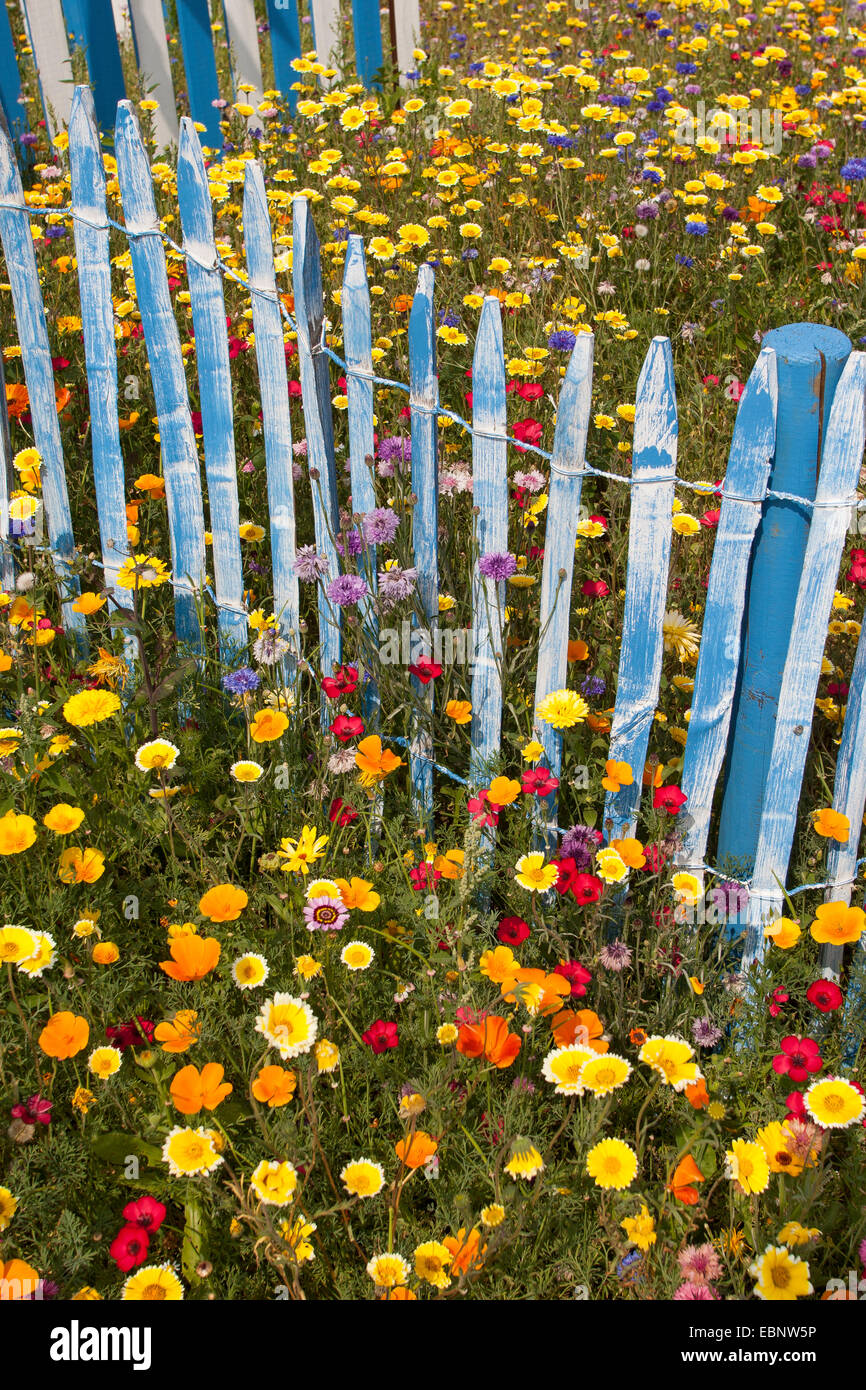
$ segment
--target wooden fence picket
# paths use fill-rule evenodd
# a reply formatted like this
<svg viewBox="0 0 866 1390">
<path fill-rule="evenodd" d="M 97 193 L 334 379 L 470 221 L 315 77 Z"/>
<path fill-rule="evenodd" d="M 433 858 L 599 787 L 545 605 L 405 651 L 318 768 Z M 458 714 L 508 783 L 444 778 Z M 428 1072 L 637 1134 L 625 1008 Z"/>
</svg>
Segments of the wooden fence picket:
<svg viewBox="0 0 866 1390">
<path fill-rule="evenodd" d="M 75 87 L 70 122 L 71 201 L 75 216 L 73 220 L 87 376 L 95 491 L 100 531 L 104 585 L 114 590 L 118 573 L 130 550 L 127 536 L 126 493 L 118 414 L 118 374 L 110 258 L 110 234 L 106 201 L 106 180 L 93 95 L 88 87 Z M 124 638 L 125 658 L 131 668 L 137 651 L 133 634 L 127 633 Z"/>
<path fill-rule="evenodd" d="M 634 782 L 606 795 L 603 827 L 606 841 L 634 837 L 649 737 L 658 700 L 663 654 L 663 624 L 670 559 L 672 506 L 674 499 L 677 446 L 677 416 L 670 340 L 655 336 L 643 364 L 636 394 L 627 576 L 616 699 L 610 738 L 609 758 L 629 764 Z"/>
<path fill-rule="evenodd" d="M 243 204 L 244 239 L 252 303 L 256 358 L 262 405 L 275 614 L 281 637 L 290 644 L 290 650 L 282 664 L 283 679 L 292 690 L 298 678 L 298 663 L 301 657 L 299 580 L 294 568 L 296 553 L 296 527 L 292 457 L 292 435 L 283 326 L 277 289 L 272 237 L 263 172 L 258 161 L 246 162 Z"/>
<path fill-rule="evenodd" d="M 593 334 L 579 334 L 572 352 L 558 401 L 550 474 L 548 508 L 549 524 L 545 539 L 540 602 L 538 662 L 535 692 L 535 707 L 549 694 L 566 686 L 568 638 L 575 551 L 580 509 L 586 442 L 591 413 L 594 342 Z M 547 798 L 536 798 L 536 842 L 553 851 L 557 844 L 556 824 L 558 799 L 555 793 Z M 560 778 L 562 759 L 562 735 L 548 723 L 536 721 L 536 733 L 544 748 L 547 765 L 554 777 Z"/>
<path fill-rule="evenodd" d="M 328 598 L 327 588 L 341 573 L 337 543 L 340 527 L 337 496 L 333 425 L 328 358 L 324 351 L 324 310 L 319 241 L 307 198 L 293 198 L 293 282 L 297 338 L 307 450 L 307 465 L 312 487 L 316 550 L 328 563 L 328 572 L 318 589 L 320 671 L 329 677 L 342 660 L 342 636 L 340 608 Z M 329 718 L 324 695 L 322 701 L 322 725 L 326 728 Z"/>
<path fill-rule="evenodd" d="M 340 16 L 340 0 L 310 0 L 310 7 L 312 15 L 313 39 L 318 61 L 322 63 L 328 68 L 336 68 L 338 64 L 338 51 L 341 39 Z"/>
<path fill-rule="evenodd" d="M 21 79 L 17 61 L 16 50 L 7 8 L 4 3 L 0 8 L 0 107 L 8 125 L 10 133 L 17 143 L 27 130 L 26 110 L 22 100 Z M 18 145 L 19 157 L 23 161 L 23 152 L 25 148 Z"/>
<path fill-rule="evenodd" d="M 41 456 L 43 503 L 55 570 L 67 596 L 62 605 L 63 621 L 80 653 L 88 649 L 84 616 L 73 609 L 73 601 L 80 592 L 79 580 L 68 568 L 75 547 L 58 417 L 52 359 L 29 215 L 25 206 L 21 176 L 11 139 L 6 131 L 0 129 L 0 232 L 17 324 L 35 444 Z"/>
<path fill-rule="evenodd" d="M 248 630 L 244 603 L 231 376 L 226 329 L 226 312 L 221 273 L 214 239 L 212 205 L 201 147 L 190 117 L 181 120 L 177 168 L 177 189 L 194 329 L 205 460 L 221 658 L 225 665 L 233 666 L 248 643 Z"/>
<path fill-rule="evenodd" d="M 374 405 L 370 297 L 362 237 L 353 233 L 348 239 L 341 298 L 348 405 L 348 421 L 352 515 L 371 512 L 376 506 L 373 470 L 374 445 Z M 371 593 L 360 605 L 363 627 L 363 639 L 372 654 L 378 649 L 378 624 L 374 604 L 377 585 L 377 554 L 375 545 L 365 543 L 360 566 Z M 364 712 L 369 723 L 375 723 L 378 717 L 379 697 L 375 681 L 371 677 L 364 686 Z"/>
<path fill-rule="evenodd" d="M 477 789 L 490 779 L 500 751 L 506 581 L 484 576 L 479 567 L 485 556 L 508 553 L 508 513 L 506 419 L 506 379 L 500 301 L 493 296 L 484 298 L 473 358 L 472 395 L 473 502 L 477 512 L 476 530 L 477 556 L 473 564 L 472 599 L 473 667 L 471 693 L 472 708 L 470 784 Z"/>
<path fill-rule="evenodd" d="M 178 122 L 170 56 L 162 0 L 130 0 L 132 21 L 137 53 L 137 62 L 145 95 L 160 104 L 153 117 L 157 148 L 162 149 L 178 140 Z"/>
<path fill-rule="evenodd" d="M 203 591 L 205 572 L 204 520 L 199 459 L 191 419 L 180 338 L 169 291 L 164 251 L 147 154 L 131 102 L 123 101 L 118 108 L 115 138 L 118 179 L 151 375 L 158 420 L 166 494 L 175 599 L 175 626 L 178 640 L 197 652 L 203 648 L 196 597 Z"/>
<path fill-rule="evenodd" d="M 10 493 L 14 487 L 11 441 L 8 410 L 4 409 L 0 413 L 0 584 L 5 592 L 11 592 L 15 585 L 15 565 L 12 540 L 11 520 L 9 510 Z M 5 376 L 2 353 L 0 353 L 0 400 L 5 401 Z"/>
<path fill-rule="evenodd" d="M 782 915 L 784 881 L 788 866 L 819 681 L 829 615 L 850 516 L 850 499 L 857 485 L 866 437 L 866 353 L 851 353 L 835 392 L 825 445 L 780 693 L 766 787 L 760 815 L 758 840 L 747 915 L 747 932 L 743 955 L 743 970 L 762 957 L 765 944 L 762 928 L 769 917 Z"/>
<path fill-rule="evenodd" d="M 302 49 L 297 3 L 282 4 L 280 0 L 267 0 L 267 8 L 275 86 L 287 102 L 292 113 L 297 109 L 298 94 L 292 90 L 292 84 L 298 79 L 298 75 L 291 65 L 293 61 L 301 57 Z"/>
<path fill-rule="evenodd" d="M 48 133 L 52 140 L 63 127 L 67 126 L 71 112 L 73 74 L 65 21 L 60 0 L 22 0 L 22 12 L 30 46 L 33 52 Z"/>
<path fill-rule="evenodd" d="M 431 266 L 424 264 L 418 270 L 417 286 L 410 312 L 408 335 L 409 339 L 412 494 L 416 499 L 412 515 L 414 566 L 417 572 L 417 588 L 426 626 L 432 638 L 438 624 L 438 438 L 437 414 L 439 402 L 433 306 L 434 272 Z M 427 826 L 431 823 L 433 803 L 433 744 L 428 722 L 432 708 L 433 686 L 424 687 L 413 677 L 413 696 L 416 707 L 410 742 L 410 772 L 416 817 Z"/>
<path fill-rule="evenodd" d="M 257 107 L 263 100 L 263 79 L 254 0 L 224 0 L 228 39 L 231 51 L 233 84 L 237 99 Z M 241 94 L 239 88 L 241 84 L 253 85 L 253 92 Z M 261 127 L 261 117 L 250 118 L 250 124 Z"/>
<path fill-rule="evenodd" d="M 420 47 L 421 24 L 419 0 L 392 0 L 397 57 L 397 63 L 403 85 L 411 85 L 405 74 L 416 70 L 417 63 L 413 56 L 414 51 Z"/>
<path fill-rule="evenodd" d="M 118 102 L 126 97 L 118 40 L 111 0 L 63 0 L 65 16 L 76 47 L 82 48 L 85 53 L 98 125 L 105 131 L 112 131 Z"/>
<path fill-rule="evenodd" d="M 384 63 L 382 33 L 382 24 L 379 0 L 352 0 L 353 28 L 358 79 L 366 88 L 373 88 L 377 74 L 382 68 Z"/>
<path fill-rule="evenodd" d="M 736 417 L 710 571 L 681 783 L 688 800 L 677 821 L 684 840 L 676 861 L 680 867 L 696 874 L 701 882 L 714 794 L 727 747 L 740 662 L 744 610 L 750 559 L 774 451 L 777 401 L 776 357 L 771 347 L 762 349 L 745 387 Z"/>
</svg>

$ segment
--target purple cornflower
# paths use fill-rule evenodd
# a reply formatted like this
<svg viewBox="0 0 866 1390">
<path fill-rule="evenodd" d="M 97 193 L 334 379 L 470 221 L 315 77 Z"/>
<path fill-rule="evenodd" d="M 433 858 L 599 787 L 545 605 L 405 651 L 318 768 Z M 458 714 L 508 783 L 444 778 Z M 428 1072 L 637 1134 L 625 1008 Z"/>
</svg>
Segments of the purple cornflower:
<svg viewBox="0 0 866 1390">
<path fill-rule="evenodd" d="M 290 643 L 282 637 L 277 628 L 265 628 L 253 644 L 252 650 L 255 659 L 261 664 L 267 666 L 275 665 L 290 649 Z"/>
<path fill-rule="evenodd" d="M 498 581 L 507 580 L 517 572 L 517 562 L 515 556 L 508 552 L 504 553 L 493 552 L 482 556 L 479 561 L 479 572 L 483 577 Z"/>
<path fill-rule="evenodd" d="M 605 969 L 615 973 L 620 973 L 630 965 L 632 960 L 632 950 L 622 940 L 615 940 L 606 944 L 599 953 L 599 962 Z"/>
<path fill-rule="evenodd" d="M 376 508 L 364 514 L 362 524 L 364 540 L 368 545 L 388 544 L 392 542 L 400 525 L 400 519 L 391 508 Z"/>
<path fill-rule="evenodd" d="M 718 1279 L 722 1273 L 721 1262 L 712 1244 L 707 1243 L 699 1246 L 687 1246 L 677 1254 L 677 1258 L 682 1278 L 691 1284 L 708 1284 Z"/>
<path fill-rule="evenodd" d="M 369 591 L 365 580 L 358 575 L 346 574 L 339 576 L 330 582 L 326 591 L 329 601 L 339 606 L 351 606 L 359 602 Z"/>
<path fill-rule="evenodd" d="M 716 1026 L 709 1018 L 704 1017 L 694 1020 L 691 1031 L 695 1042 L 699 1047 L 712 1048 L 719 1042 L 723 1035 L 723 1031 Z"/>
<path fill-rule="evenodd" d="M 340 540 L 336 544 L 336 548 L 341 555 L 357 556 L 362 552 L 364 543 L 358 530 L 353 529 L 346 532 L 346 543 L 345 548 Z"/>
<path fill-rule="evenodd" d="M 512 1085 L 512 1089 L 519 1092 L 523 1092 L 529 1094 L 533 1094 L 536 1088 L 532 1082 L 526 1077 L 519 1076 L 514 1078 Z"/>
<path fill-rule="evenodd" d="M 659 215 L 659 209 L 656 202 L 646 201 L 638 204 L 635 210 L 636 217 L 642 221 L 647 221 L 656 219 Z"/>
<path fill-rule="evenodd" d="M 726 918 L 736 916 L 744 911 L 748 903 L 749 895 L 746 885 L 732 880 L 724 880 L 710 890 L 708 897 L 711 901 L 716 912 Z"/>
<path fill-rule="evenodd" d="M 854 158 L 841 166 L 840 171 L 840 177 L 848 181 L 861 181 L 866 179 L 866 159 L 862 158 Z"/>
<path fill-rule="evenodd" d="M 223 676 L 221 682 L 224 690 L 233 695 L 242 695 L 256 690 L 261 682 L 259 677 L 250 667 L 242 667 Z"/>
<path fill-rule="evenodd" d="M 378 445 L 378 456 L 380 460 L 387 461 L 399 460 L 403 462 L 411 460 L 411 438 L 400 436 L 387 436 L 380 439 Z"/>
<path fill-rule="evenodd" d="M 414 587 L 417 576 L 417 569 L 413 567 L 404 569 L 395 568 L 378 572 L 378 590 L 379 608 L 381 612 L 387 612 L 401 600 L 410 596 Z"/>
<path fill-rule="evenodd" d="M 590 869 L 596 849 L 603 843 L 603 834 L 585 825 L 575 825 L 564 834 L 560 847 L 560 859 L 573 858 L 580 873 Z"/>
<path fill-rule="evenodd" d="M 304 582 L 314 582 L 328 573 L 328 564 L 326 558 L 317 554 L 314 545 L 304 545 L 297 551 L 293 566 L 295 574 Z"/>
<path fill-rule="evenodd" d="M 309 930 L 336 931 L 340 930 L 348 919 L 349 914 L 341 899 L 323 895 L 311 899 L 305 906 L 303 910 L 304 918 Z"/>
<path fill-rule="evenodd" d="M 548 347 L 553 350 L 564 351 L 562 352 L 570 351 L 574 348 L 576 341 L 576 336 L 573 332 L 566 330 L 557 330 L 549 335 L 548 340 Z"/>
</svg>

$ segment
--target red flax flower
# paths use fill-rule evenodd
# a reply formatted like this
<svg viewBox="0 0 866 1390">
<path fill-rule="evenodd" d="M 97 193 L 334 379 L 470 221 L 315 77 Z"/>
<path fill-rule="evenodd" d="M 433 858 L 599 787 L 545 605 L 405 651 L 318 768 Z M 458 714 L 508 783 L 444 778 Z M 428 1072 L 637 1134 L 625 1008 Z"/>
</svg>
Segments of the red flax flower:
<svg viewBox="0 0 866 1390">
<path fill-rule="evenodd" d="M 554 886 L 561 896 L 570 891 L 580 905 L 587 905 L 596 901 L 601 897 L 603 890 L 603 883 L 597 876 L 579 871 L 574 857 L 551 861 L 558 870 L 559 876 Z"/>
<path fill-rule="evenodd" d="M 333 800 L 330 806 L 328 814 L 330 823 L 337 823 L 341 827 L 346 825 L 357 819 L 358 813 L 352 808 L 344 803 L 343 799 L 338 797 Z"/>
<path fill-rule="evenodd" d="M 110 1245 L 109 1252 L 120 1270 L 125 1273 L 142 1264 L 147 1256 L 149 1245 L 149 1235 L 147 1230 L 139 1224 L 127 1224 L 122 1227 Z"/>
<path fill-rule="evenodd" d="M 521 779 L 521 785 L 524 793 L 543 797 L 547 797 L 559 787 L 559 780 L 545 768 L 538 768 L 524 772 Z"/>
<path fill-rule="evenodd" d="M 360 717 L 340 715 L 330 724 L 330 730 L 341 742 L 345 743 L 364 733 L 364 723 Z"/>
<path fill-rule="evenodd" d="M 676 816 L 688 799 L 687 795 L 682 792 L 680 788 L 674 785 L 658 787 L 654 792 L 653 799 L 653 805 L 655 809 L 662 809 L 668 811 L 672 815 Z"/>
<path fill-rule="evenodd" d="M 475 822 L 482 827 L 497 827 L 499 812 L 493 809 L 493 805 L 489 800 L 488 790 L 483 790 L 475 797 L 468 798 L 467 809 Z"/>
<path fill-rule="evenodd" d="M 123 1208 L 123 1215 L 129 1225 L 136 1225 L 147 1230 L 148 1234 L 153 1234 L 159 1229 L 165 1218 L 167 1210 L 164 1204 L 151 1196 L 147 1195 L 131 1201 Z"/>
<path fill-rule="evenodd" d="M 832 1012 L 839 1008 L 843 1001 L 844 995 L 838 984 L 830 980 L 820 979 L 811 984 L 807 992 L 807 999 L 822 1013 Z"/>
<path fill-rule="evenodd" d="M 585 580 L 581 587 L 582 594 L 587 597 L 603 597 L 609 594 L 610 590 L 605 581 L 601 580 Z"/>
<path fill-rule="evenodd" d="M 472 1058 L 482 1057 L 500 1069 L 504 1069 L 513 1063 L 521 1047 L 521 1038 L 516 1034 L 509 1033 L 507 1021 L 500 1016 L 489 1015 L 479 1024 L 465 1024 L 460 1028 L 456 1044 L 457 1052 Z"/>
<path fill-rule="evenodd" d="M 398 1031 L 396 1023 L 379 1019 L 362 1036 L 362 1041 L 369 1046 L 375 1054 L 381 1054 L 389 1049 L 396 1048 L 399 1042 Z"/>
<path fill-rule="evenodd" d="M 851 564 L 846 579 L 850 582 L 856 584 L 862 588 L 866 588 L 866 550 L 858 548 L 851 551 Z"/>
<path fill-rule="evenodd" d="M 587 994 L 586 985 L 591 981 L 592 976 L 590 971 L 577 962 L 559 962 L 553 973 L 560 975 L 571 983 L 571 997 L 581 997 Z"/>
<path fill-rule="evenodd" d="M 421 656 L 417 662 L 409 666 L 409 671 L 421 684 L 425 685 L 442 674 L 443 667 L 428 657 Z"/>
<path fill-rule="evenodd" d="M 321 684 L 325 695 L 330 699 L 336 699 L 353 694 L 358 685 L 358 669 L 348 664 L 339 667 L 334 676 L 323 678 Z"/>
<path fill-rule="evenodd" d="M 530 929 L 525 920 L 515 916 L 507 916 L 501 920 L 496 932 L 497 939 L 501 942 L 510 946 L 519 945 L 530 936 Z"/>
<path fill-rule="evenodd" d="M 513 437 L 523 444 L 537 445 L 542 435 L 542 427 L 540 422 L 532 417 L 526 417 L 525 419 L 516 423 L 513 428 Z M 520 452 L 526 452 L 522 448 Z"/>
<path fill-rule="evenodd" d="M 817 1042 L 810 1038 L 802 1038 L 795 1035 L 790 1035 L 782 1039 L 781 1052 L 774 1057 L 772 1063 L 773 1070 L 780 1075 L 788 1075 L 793 1082 L 800 1083 L 807 1080 L 810 1074 L 819 1071 L 823 1063 Z"/>
</svg>

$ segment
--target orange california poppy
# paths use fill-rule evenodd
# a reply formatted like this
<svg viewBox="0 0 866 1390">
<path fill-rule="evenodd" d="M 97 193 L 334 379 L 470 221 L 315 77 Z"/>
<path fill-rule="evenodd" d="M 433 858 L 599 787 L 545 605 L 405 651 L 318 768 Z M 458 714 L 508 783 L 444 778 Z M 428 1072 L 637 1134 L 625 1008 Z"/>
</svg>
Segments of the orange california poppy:
<svg viewBox="0 0 866 1390">
<path fill-rule="evenodd" d="M 609 732 L 612 726 L 610 719 L 601 715 L 591 713 L 586 715 L 586 723 L 594 732 Z"/>
<path fill-rule="evenodd" d="M 689 1102 L 696 1110 L 704 1108 L 709 1102 L 709 1096 L 704 1079 L 702 1077 L 700 1080 L 685 1087 L 684 1093 Z"/>
<path fill-rule="evenodd" d="M 165 497 L 165 482 L 163 478 L 152 473 L 144 473 L 135 479 L 134 485 L 137 490 L 147 492 L 151 500 L 160 500 Z"/>
<path fill-rule="evenodd" d="M 7 411 L 10 417 L 19 419 L 29 408 L 29 394 L 25 384 L 6 384 Z"/>
<path fill-rule="evenodd" d="M 199 907 L 202 914 L 213 922 L 225 922 L 237 920 L 248 903 L 248 896 L 246 892 L 229 884 L 220 884 L 207 891 L 200 900 Z"/>
<path fill-rule="evenodd" d="M 203 1109 L 214 1110 L 232 1091 L 234 1086 L 223 1081 L 224 1069 L 222 1065 L 215 1063 L 207 1063 L 200 1071 L 192 1064 L 186 1066 L 176 1073 L 171 1082 L 170 1092 L 176 1108 L 184 1115 L 196 1115 Z"/>
<path fill-rule="evenodd" d="M 380 781 L 397 768 L 403 765 L 403 760 L 389 750 L 383 749 L 381 739 L 374 734 L 360 741 L 355 751 L 355 762 L 361 774 L 362 785 L 371 786 Z"/>
<path fill-rule="evenodd" d="M 547 974 L 543 969 L 519 968 L 511 973 L 501 984 L 501 993 L 506 1002 L 513 1003 L 517 1001 L 531 1003 L 534 1011 L 543 1014 L 559 1011 L 564 999 L 571 995 L 571 983 L 559 974 Z"/>
<path fill-rule="evenodd" d="M 179 1010 L 172 1019 L 156 1025 L 154 1036 L 156 1041 L 160 1043 L 163 1051 L 170 1054 L 184 1052 L 199 1039 L 201 1028 L 196 1010 Z"/>
<path fill-rule="evenodd" d="M 500 1069 L 504 1069 L 513 1063 L 520 1050 L 522 1040 L 518 1035 L 509 1033 L 507 1021 L 500 1016 L 489 1015 L 477 1024 L 463 1024 L 459 1030 L 456 1046 L 458 1053 L 473 1058 L 482 1057 Z"/>
<path fill-rule="evenodd" d="M 21 1259 L 15 1258 L 5 1263 L 0 1258 L 0 1286 L 4 1291 L 3 1297 L 11 1300 L 31 1298 L 35 1292 L 40 1282 L 40 1276 L 34 1268 Z"/>
<path fill-rule="evenodd" d="M 482 1261 L 487 1249 L 486 1243 L 481 1243 L 479 1229 L 473 1228 L 467 1233 L 465 1228 L 460 1228 L 456 1236 L 446 1235 L 442 1242 L 452 1255 L 450 1268 L 452 1273 L 459 1275 L 478 1268 Z"/>
<path fill-rule="evenodd" d="M 671 1182 L 665 1190 L 672 1192 L 676 1200 L 688 1205 L 696 1205 L 699 1199 L 698 1189 L 693 1184 L 705 1181 L 705 1178 L 697 1164 L 689 1153 L 678 1163 Z"/>
<path fill-rule="evenodd" d="M 436 1152 L 438 1148 L 437 1141 L 423 1130 L 418 1130 L 411 1136 L 398 1142 L 395 1146 L 395 1152 L 398 1158 L 409 1168 L 413 1170 L 423 1166 Z"/>
<path fill-rule="evenodd" d="M 60 414 L 71 399 L 71 391 L 67 388 L 55 384 L 56 411 Z"/>
<path fill-rule="evenodd" d="M 61 1011 L 51 1016 L 39 1035 L 39 1046 L 47 1055 L 60 1060 L 71 1058 L 81 1051 L 87 1044 L 89 1037 L 89 1026 L 86 1019 L 67 1011 Z"/>
<path fill-rule="evenodd" d="M 177 981 L 186 982 L 203 979 L 219 962 L 221 949 L 220 944 L 214 937 L 201 938 L 197 934 L 174 938 L 169 947 L 172 960 L 160 962 L 160 968 L 171 978 Z"/>
<path fill-rule="evenodd" d="M 602 1037 L 604 1029 L 602 1022 L 594 1011 L 587 1009 L 575 1011 L 566 1009 L 555 1014 L 551 1021 L 551 1030 L 558 1048 L 576 1045 L 588 1047 L 600 1055 L 609 1051 L 609 1042 Z"/>
<path fill-rule="evenodd" d="M 409 312 L 412 306 L 412 296 L 408 294 L 404 293 L 397 295 L 393 301 L 393 308 L 398 312 L 402 313 Z"/>
<path fill-rule="evenodd" d="M 567 660 L 570 662 L 585 660 L 589 654 L 589 648 L 585 641 L 579 639 L 569 640 L 567 646 Z"/>
<path fill-rule="evenodd" d="M 295 1072 L 276 1065 L 269 1065 L 261 1068 L 252 1084 L 252 1095 L 261 1103 L 267 1103 L 269 1108 L 276 1108 L 288 1103 L 294 1094 L 297 1083 L 297 1076 Z"/>
</svg>

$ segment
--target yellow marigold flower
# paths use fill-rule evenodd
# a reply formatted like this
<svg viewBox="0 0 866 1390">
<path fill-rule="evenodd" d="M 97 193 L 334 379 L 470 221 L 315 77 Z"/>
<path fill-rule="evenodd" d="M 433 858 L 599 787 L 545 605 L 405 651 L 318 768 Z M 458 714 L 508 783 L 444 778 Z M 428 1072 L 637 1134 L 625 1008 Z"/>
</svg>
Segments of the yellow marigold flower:
<svg viewBox="0 0 866 1390">
<path fill-rule="evenodd" d="M 601 1141 L 587 1154 L 586 1171 L 599 1188 L 623 1190 L 631 1185 L 637 1173 L 637 1155 L 629 1145 L 617 1138 L 609 1138 Z"/>
<path fill-rule="evenodd" d="M 791 1255 L 785 1247 L 768 1245 L 764 1253 L 749 1266 L 749 1273 L 757 1281 L 754 1291 L 757 1297 L 769 1301 L 793 1301 L 800 1297 L 804 1297 L 814 1292 L 809 1276 L 809 1267 L 807 1262 Z"/>
<path fill-rule="evenodd" d="M 338 1047 L 328 1039 L 320 1039 L 316 1044 L 314 1050 L 318 1073 L 323 1074 L 331 1073 L 336 1070 L 340 1062 L 340 1052 Z"/>
<path fill-rule="evenodd" d="M 770 1178 L 770 1167 L 764 1150 L 758 1143 L 741 1140 L 734 1140 L 731 1150 L 726 1151 L 726 1175 L 737 1184 L 741 1191 L 747 1194 L 764 1192 L 768 1186 Z"/>
<path fill-rule="evenodd" d="M 866 1098 L 845 1078 L 832 1076 L 813 1083 L 804 1093 L 804 1105 L 809 1116 L 824 1128 L 845 1128 L 861 1120 L 866 1110 Z"/>
<path fill-rule="evenodd" d="M 410 1267 L 406 1260 L 398 1254 L 383 1254 L 372 1257 L 367 1266 L 367 1272 L 377 1288 L 392 1289 L 406 1284 L 410 1273 Z"/>
<path fill-rule="evenodd" d="M 551 888 L 558 878 L 558 870 L 555 865 L 549 865 L 545 863 L 544 853 L 534 852 L 523 856 L 518 861 L 516 866 L 515 881 L 526 890 L 532 892 L 544 892 Z"/>
<path fill-rule="evenodd" d="M 32 958 L 38 952 L 38 939 L 35 933 L 26 928 L 12 925 L 8 925 L 0 928 L 0 962 L 5 962 L 9 964 L 19 964 Z"/>
<path fill-rule="evenodd" d="M 580 1078 L 582 1088 L 596 1095 L 606 1095 L 624 1084 L 631 1074 L 632 1068 L 626 1059 L 614 1053 L 608 1052 L 603 1054 L 594 1053 L 587 1061 L 582 1070 Z"/>
<path fill-rule="evenodd" d="M 117 694 L 105 690 L 93 689 L 79 692 L 68 699 L 63 706 L 63 714 L 66 721 L 75 727 L 85 727 L 104 720 L 117 713 L 122 708 L 122 702 Z"/>
<path fill-rule="evenodd" d="M 140 746 L 135 755 L 135 765 L 140 771 L 167 770 L 173 768 L 179 755 L 179 749 L 167 740 L 161 739 L 155 739 Z"/>
<path fill-rule="evenodd" d="M 657 1240 L 653 1218 L 650 1214 L 646 1204 L 642 1204 L 640 1213 L 637 1217 L 625 1218 L 620 1224 L 625 1231 L 630 1241 L 643 1251 L 647 1251 Z"/>
<path fill-rule="evenodd" d="M 585 699 L 574 691 L 560 690 L 547 695 L 536 707 L 536 714 L 543 722 L 548 723 L 557 730 L 572 727 L 578 723 L 583 722 L 590 709 Z"/>
<path fill-rule="evenodd" d="M 648 1037 L 639 1050 L 639 1059 L 656 1071 L 666 1085 L 670 1085 L 679 1092 L 700 1080 L 702 1075 L 696 1063 L 691 1060 L 694 1056 L 694 1051 L 690 1044 L 678 1037 L 662 1036 Z"/>
<path fill-rule="evenodd" d="M 168 1164 L 171 1176 L 182 1177 L 209 1173 L 223 1162 L 216 1145 L 213 1131 L 202 1128 L 197 1129 L 176 1127 L 167 1135 L 162 1152 L 163 1161 Z"/>
<path fill-rule="evenodd" d="M 518 1138 L 512 1145 L 512 1153 L 509 1160 L 504 1166 L 504 1171 L 516 1181 L 519 1178 L 530 1179 L 542 1172 L 545 1166 L 542 1156 L 530 1141 Z"/>
<path fill-rule="evenodd" d="M 505 1209 L 501 1204 L 495 1203 L 489 1205 L 482 1209 L 480 1215 L 482 1223 L 489 1228 L 493 1229 L 501 1225 L 505 1218 Z"/>
<path fill-rule="evenodd" d="M 604 881 L 609 883 L 622 881 L 628 875 L 628 866 L 616 848 L 608 847 L 596 851 L 595 873 Z"/>
<path fill-rule="evenodd" d="M 583 1067 L 597 1055 L 591 1048 L 577 1046 L 556 1047 L 544 1060 L 542 1070 L 543 1077 L 554 1085 L 556 1094 L 567 1095 L 582 1095 L 584 1089 L 582 1075 Z"/>
<path fill-rule="evenodd" d="M 385 1183 L 385 1175 L 382 1166 L 364 1157 L 349 1163 L 340 1171 L 340 1179 L 349 1194 L 363 1199 L 378 1195 Z"/>
<path fill-rule="evenodd" d="M 322 972 L 322 964 L 310 955 L 302 955 L 295 961 L 295 973 L 299 974 L 304 980 L 310 980 Z"/>
<path fill-rule="evenodd" d="M 283 1206 L 292 1203 L 298 1179 L 297 1172 L 290 1161 L 262 1160 L 250 1177 L 250 1186 L 262 1204 L 272 1206 Z"/>
<path fill-rule="evenodd" d="M 448 1248 L 436 1241 L 428 1241 L 415 1248 L 415 1275 L 439 1289 L 445 1289 L 450 1286 L 451 1280 L 446 1268 L 453 1258 Z"/>
<path fill-rule="evenodd" d="M 143 1266 L 127 1279 L 122 1288 L 121 1299 L 129 1301 L 182 1301 L 184 1296 L 182 1284 L 170 1263 L 160 1265 Z"/>
<path fill-rule="evenodd" d="M 120 1068 L 122 1057 L 119 1049 L 112 1046 L 104 1046 L 94 1050 L 88 1059 L 89 1070 L 96 1076 L 104 1080 L 117 1072 Z"/>
<path fill-rule="evenodd" d="M 786 1223 L 777 1235 L 777 1240 L 783 1244 L 790 1246 L 799 1246 L 819 1237 L 821 1233 L 818 1228 L 806 1228 L 797 1221 L 791 1221 Z"/>
</svg>

